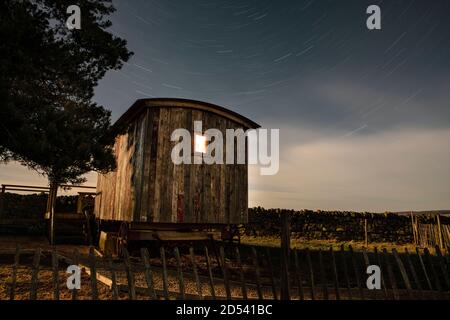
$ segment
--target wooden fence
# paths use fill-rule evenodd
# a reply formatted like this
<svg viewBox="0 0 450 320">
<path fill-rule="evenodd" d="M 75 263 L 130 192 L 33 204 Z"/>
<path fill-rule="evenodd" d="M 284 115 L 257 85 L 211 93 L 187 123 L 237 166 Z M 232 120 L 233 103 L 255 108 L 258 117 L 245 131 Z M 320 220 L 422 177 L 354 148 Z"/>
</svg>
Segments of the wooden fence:
<svg viewBox="0 0 450 320">
<path fill-rule="evenodd" d="M 438 246 L 433 251 L 417 249 L 413 252 L 392 250 L 354 251 L 351 246 L 337 250 L 294 250 L 290 252 L 288 265 L 283 267 L 281 249 L 245 246 L 212 247 L 174 246 L 162 246 L 158 248 L 143 248 L 132 255 L 125 251 L 123 258 L 114 258 L 109 254 L 103 255 L 93 248 L 76 249 L 72 252 L 54 250 L 22 250 L 18 247 L 14 252 L 0 254 L 2 262 L 2 299 L 65 299 L 241 299 L 289 299 L 293 300 L 404 299 L 450 299 L 450 286 L 449 279 L 450 259 L 449 254 L 443 255 Z M 366 284 L 366 267 L 374 264 L 381 267 L 381 290 L 368 290 Z M 66 283 L 70 275 L 66 272 L 68 265 L 75 265 L 82 269 L 81 289 L 68 290 Z M 282 288 L 288 288 L 284 294 Z"/>
<path fill-rule="evenodd" d="M 450 225 L 441 223 L 441 218 L 439 214 L 436 214 L 432 222 L 428 221 L 427 223 L 421 222 L 420 218 L 416 216 L 411 215 L 412 227 L 414 239 L 415 244 L 421 247 L 432 247 L 439 246 L 442 250 L 445 249 L 450 250 Z"/>
</svg>

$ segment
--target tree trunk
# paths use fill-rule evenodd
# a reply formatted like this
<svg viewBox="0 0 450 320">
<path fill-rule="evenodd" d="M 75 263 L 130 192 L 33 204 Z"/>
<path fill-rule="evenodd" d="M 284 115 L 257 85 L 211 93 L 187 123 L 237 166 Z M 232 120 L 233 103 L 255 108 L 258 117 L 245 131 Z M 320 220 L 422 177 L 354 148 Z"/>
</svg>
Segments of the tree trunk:
<svg viewBox="0 0 450 320">
<path fill-rule="evenodd" d="M 55 182 L 50 182 L 50 187 L 48 199 L 47 204 L 47 213 L 48 211 L 50 217 L 49 222 L 49 235 L 48 233 L 50 245 L 51 244 L 55 244 L 55 209 L 58 186 L 59 185 Z"/>
</svg>

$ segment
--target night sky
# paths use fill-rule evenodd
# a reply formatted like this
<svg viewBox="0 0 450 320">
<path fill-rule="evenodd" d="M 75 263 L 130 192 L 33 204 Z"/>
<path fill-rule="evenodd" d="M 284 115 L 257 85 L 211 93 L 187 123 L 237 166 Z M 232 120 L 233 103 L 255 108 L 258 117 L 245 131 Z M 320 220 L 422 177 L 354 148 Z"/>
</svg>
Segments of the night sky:
<svg viewBox="0 0 450 320">
<path fill-rule="evenodd" d="M 309 0 L 284 1 L 256 0 L 252 1 L 182 0 L 160 1 L 137 0 L 133 1 L 114 1 L 117 11 L 112 17 L 111 31 L 128 41 L 128 46 L 135 54 L 122 70 L 109 72 L 96 90 L 95 100 L 111 110 L 115 121 L 136 99 L 148 97 L 180 97 L 212 102 L 240 113 L 259 123 L 265 128 L 279 128 L 281 137 L 279 174 L 271 177 L 258 176 L 257 168 L 250 168 L 250 204 L 271 207 L 376 211 L 450 209 L 450 0 L 417 1 Z M 34 176 L 12 164 L 13 171 L 0 168 L 0 181 L 32 183 L 38 181 Z M 382 15 L 382 29 L 370 31 L 366 27 L 366 8 L 372 4 L 380 5 Z"/>
</svg>

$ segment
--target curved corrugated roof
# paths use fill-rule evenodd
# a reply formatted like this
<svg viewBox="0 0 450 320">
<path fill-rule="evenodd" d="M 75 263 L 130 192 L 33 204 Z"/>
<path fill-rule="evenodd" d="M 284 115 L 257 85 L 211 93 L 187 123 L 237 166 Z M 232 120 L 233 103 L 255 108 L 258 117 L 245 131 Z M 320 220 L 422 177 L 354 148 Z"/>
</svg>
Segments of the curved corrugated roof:
<svg viewBox="0 0 450 320">
<path fill-rule="evenodd" d="M 235 112 L 220 106 L 210 103 L 188 99 L 174 98 L 148 98 L 146 99 L 139 99 L 117 120 L 114 126 L 119 126 L 130 122 L 146 108 L 151 107 L 165 107 L 188 108 L 211 112 L 234 121 L 242 125 L 246 128 L 256 129 L 260 127 L 260 125 L 245 117 Z"/>
</svg>

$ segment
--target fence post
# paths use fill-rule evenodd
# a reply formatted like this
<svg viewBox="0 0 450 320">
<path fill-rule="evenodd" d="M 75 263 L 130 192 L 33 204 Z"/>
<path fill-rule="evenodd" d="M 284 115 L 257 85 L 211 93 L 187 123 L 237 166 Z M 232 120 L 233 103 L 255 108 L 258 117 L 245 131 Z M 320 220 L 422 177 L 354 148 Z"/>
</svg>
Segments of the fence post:
<svg viewBox="0 0 450 320">
<path fill-rule="evenodd" d="M 305 248 L 305 251 L 309 269 L 310 288 L 311 290 L 311 300 L 315 300 L 315 296 L 314 279 L 314 275 L 311 257 L 310 252 L 308 248 Z"/>
<path fill-rule="evenodd" d="M 364 217 L 364 227 L 365 243 L 366 248 L 368 245 L 368 224 L 367 217 Z"/>
<path fill-rule="evenodd" d="M 257 252 L 255 248 L 255 247 L 250 248 L 252 249 L 253 262 L 255 270 L 255 277 L 257 290 L 258 298 L 260 300 L 264 298 L 263 295 L 261 287 L 260 274 L 258 258 Z"/>
<path fill-rule="evenodd" d="M 415 230 L 414 217 L 412 211 L 410 213 L 411 221 L 411 225 L 413 236 L 413 240 L 415 245 L 417 245 L 417 238 Z"/>
<path fill-rule="evenodd" d="M 195 280 L 196 283 L 198 296 L 200 300 L 203 300 L 202 287 L 199 279 L 195 257 L 194 248 L 191 246 L 189 249 L 190 256 L 191 258 L 191 262 Z"/>
<path fill-rule="evenodd" d="M 277 300 L 277 292 L 276 287 L 275 278 L 272 261 L 270 257 L 270 252 L 269 247 L 266 247 L 266 259 L 270 275 L 271 284 L 272 288 L 273 299 L 276 300 Z"/>
<path fill-rule="evenodd" d="M 164 246 L 161 246 L 160 249 L 160 254 L 162 263 L 163 275 L 163 286 L 164 296 L 165 300 L 169 300 L 169 293 L 167 267 L 166 263 L 165 250 Z"/>
<path fill-rule="evenodd" d="M 328 287 L 327 278 L 323 261 L 322 252 L 320 248 L 319 247 L 318 253 L 319 257 L 319 261 L 320 279 L 322 287 L 323 299 L 325 300 L 329 300 Z"/>
<path fill-rule="evenodd" d="M 303 289 L 301 273 L 298 255 L 298 250 L 295 250 L 294 252 L 295 266 L 296 273 L 296 277 L 298 288 L 299 300 L 303 300 L 305 299 L 304 295 L 304 291 Z"/>
<path fill-rule="evenodd" d="M 383 256 L 384 260 L 386 263 L 388 276 L 392 291 L 393 292 L 394 300 L 399 300 L 400 298 L 399 294 L 398 293 L 398 289 L 396 280 L 395 276 L 390 259 L 390 257 L 386 248 L 383 248 L 382 253 L 383 251 Z"/>
<path fill-rule="evenodd" d="M 242 285 L 242 296 L 244 300 L 246 300 L 248 299 L 247 295 L 247 291 L 245 277 L 241 259 L 240 254 L 239 247 L 236 247 L 236 257 L 240 274 L 240 277 Z"/>
<path fill-rule="evenodd" d="M 111 277 L 111 284 L 112 298 L 113 300 L 117 300 L 119 296 L 117 284 L 117 276 L 115 268 L 113 262 L 111 252 L 107 249 L 105 256 L 108 267 L 110 269 Z M 146 269 L 148 265 L 145 264 Z M 144 264 L 147 261 L 145 260 L 144 260 Z"/>
<path fill-rule="evenodd" d="M 442 231 L 440 219 L 440 215 L 439 212 L 436 216 L 437 222 L 437 229 L 439 240 L 439 247 L 442 251 L 443 250 L 445 249 L 443 243 Z"/>
<path fill-rule="evenodd" d="M 281 222 L 281 292 L 280 297 L 281 295 L 281 300 L 290 300 L 289 279 L 289 267 L 290 245 L 290 217 L 289 213 L 285 212 L 280 214 Z"/>
<path fill-rule="evenodd" d="M 180 295 L 181 300 L 185 300 L 186 299 L 185 294 L 185 288 L 184 279 L 183 275 L 182 264 L 178 247 L 175 247 L 174 249 L 174 253 L 176 260 L 178 275 Z"/>
<path fill-rule="evenodd" d="M 437 245 L 435 248 L 436 254 L 439 264 L 444 280 L 448 290 L 450 291 L 450 278 L 449 278 L 445 260 L 439 247 Z"/>
<path fill-rule="evenodd" d="M 416 234 L 416 242 L 417 240 L 416 246 L 419 246 L 421 243 L 421 237 L 420 228 L 421 230 L 419 223 L 419 218 L 420 217 L 416 216 L 414 218 L 414 226 Z"/>
<path fill-rule="evenodd" d="M 332 261 L 333 273 L 334 277 L 335 287 L 336 300 L 340 300 L 340 296 L 338 271 L 335 256 L 332 245 L 331 247 L 330 245 L 330 253 Z"/>
<path fill-rule="evenodd" d="M 226 261 L 225 254 L 223 246 L 221 246 L 220 249 L 220 258 L 221 262 L 222 270 L 224 281 L 224 285 L 226 293 L 226 296 L 227 300 L 231 300 L 232 299 L 230 285 L 229 278 L 229 274 L 228 265 Z"/>
<path fill-rule="evenodd" d="M 90 245 L 89 250 L 89 260 L 90 278 L 91 292 L 91 296 L 92 300 L 98 300 L 97 276 L 96 255 L 95 257 L 94 247 Z"/>
<path fill-rule="evenodd" d="M 210 290 L 210 292 L 214 300 L 216 299 L 214 282 L 213 280 L 213 276 L 211 262 L 208 251 L 208 249 L 205 245 L 205 256 L 206 266 L 208 271 Z"/>
<path fill-rule="evenodd" d="M 342 243 L 340 250 L 341 259 L 343 268 L 343 271 L 347 287 L 348 297 L 351 301 L 352 299 L 352 295 L 350 281 L 349 275 L 347 267 L 346 255 L 344 246 Z"/>
<path fill-rule="evenodd" d="M 424 256 L 429 266 L 431 273 L 431 275 L 435 283 L 435 289 L 437 289 L 439 296 L 440 299 L 442 299 L 442 295 L 443 289 L 441 285 L 440 280 L 435 269 L 432 258 L 428 249 L 429 248 L 424 248 Z"/>
<path fill-rule="evenodd" d="M 350 244 L 349 247 L 350 255 L 354 272 L 356 283 L 359 290 L 361 300 L 365 300 L 365 297 L 363 288 L 361 285 L 361 281 L 360 277 L 361 273 L 358 269 L 357 263 L 355 257 L 352 246 Z"/>
<path fill-rule="evenodd" d="M 41 252 L 41 248 L 37 248 L 35 251 L 33 259 L 32 268 L 31 280 L 30 293 L 30 300 L 36 300 L 37 298 L 38 277 L 40 260 Z"/>
<path fill-rule="evenodd" d="M 53 247 L 52 252 L 52 275 L 53 285 L 54 295 L 53 293 L 54 300 L 58 300 L 60 299 L 59 280 L 59 265 L 57 252 L 55 247 Z"/>
<path fill-rule="evenodd" d="M 404 265 L 396 249 L 394 247 L 392 250 L 392 253 L 399 269 L 409 297 L 411 299 L 413 299 L 413 295 L 411 283 L 407 273 Z"/>
<path fill-rule="evenodd" d="M 19 266 L 20 260 L 20 247 L 17 243 L 16 248 L 16 250 L 14 258 L 14 262 L 13 269 L 11 284 L 10 291 L 10 300 L 14 300 L 15 294 L 16 285 L 17 281 L 17 274 Z"/>
<path fill-rule="evenodd" d="M 416 272 L 407 248 L 405 248 L 405 254 L 409 268 L 413 277 L 415 284 L 416 290 L 418 290 L 421 298 L 422 299 L 424 298 L 420 281 Z"/>
<path fill-rule="evenodd" d="M 0 199 L 0 220 L 2 219 L 4 208 L 4 200 L 6 188 L 5 185 L 2 185 L 2 189 Z"/>
</svg>

